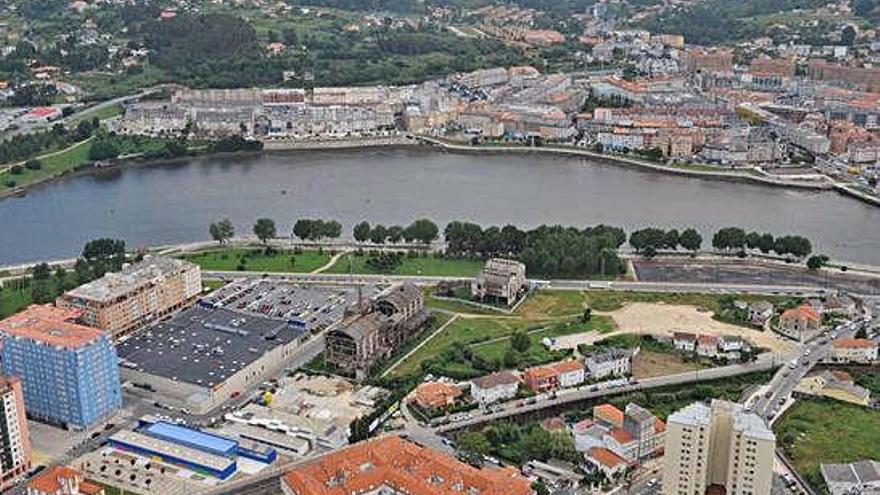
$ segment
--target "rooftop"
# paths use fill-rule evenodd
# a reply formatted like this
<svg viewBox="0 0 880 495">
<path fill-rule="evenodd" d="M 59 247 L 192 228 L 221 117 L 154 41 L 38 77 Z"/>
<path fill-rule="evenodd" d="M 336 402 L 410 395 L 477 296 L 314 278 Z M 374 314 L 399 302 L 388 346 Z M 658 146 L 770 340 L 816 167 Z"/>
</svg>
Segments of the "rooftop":
<svg viewBox="0 0 880 495">
<path fill-rule="evenodd" d="M 194 264 L 178 259 L 163 257 L 147 257 L 142 261 L 131 265 L 116 273 L 108 273 L 96 280 L 65 292 L 65 296 L 69 297 L 101 302 L 108 302 L 131 292 L 160 278 L 166 277 L 190 268 L 197 268 Z"/>
<path fill-rule="evenodd" d="M 503 385 L 508 385 L 518 383 L 519 379 L 512 373 L 507 371 L 499 371 L 491 374 L 476 378 L 471 380 L 477 387 L 485 389 Z"/>
<path fill-rule="evenodd" d="M 593 415 L 594 419 L 604 419 L 608 420 L 617 425 L 623 425 L 624 413 L 618 408 L 611 404 L 606 403 L 593 407 Z M 602 415 L 602 418 L 598 417 Z"/>
<path fill-rule="evenodd" d="M 200 450 L 219 455 L 228 455 L 234 452 L 237 446 L 236 442 L 226 438 L 185 427 L 165 422 L 157 422 L 144 429 L 144 433 L 154 437 L 177 443 L 181 443 Z"/>
<path fill-rule="evenodd" d="M 100 330 L 75 323 L 75 321 L 82 313 L 78 310 L 63 309 L 48 305 L 32 305 L 23 311 L 0 321 L 0 334 L 9 337 L 14 337 L 32 340 L 49 345 L 67 348 L 77 348 L 91 343 L 101 338 L 105 334 Z"/>
<path fill-rule="evenodd" d="M 595 447 L 590 449 L 589 456 L 597 462 L 608 468 L 614 468 L 620 466 L 626 466 L 627 464 L 626 460 L 605 447 Z"/>
<path fill-rule="evenodd" d="M 121 430 L 109 438 L 112 444 L 127 445 L 158 453 L 172 458 L 184 460 L 219 471 L 223 471 L 228 468 L 230 464 L 234 464 L 236 460 L 226 457 L 207 453 L 197 449 L 162 439 L 127 430 Z"/>
<path fill-rule="evenodd" d="M 875 343 L 868 339 L 856 338 L 840 338 L 832 341 L 833 347 L 838 348 L 855 348 L 870 349 L 878 346 Z"/>
<path fill-rule="evenodd" d="M 412 495 L 530 495 L 532 491 L 529 481 L 515 469 L 505 468 L 474 468 L 451 457 L 394 436 L 387 436 L 354 445 L 328 454 L 311 463 L 288 472 L 281 481 L 299 495 L 354 495 L 374 491 L 383 486 Z"/>
<path fill-rule="evenodd" d="M 160 376 L 209 388 L 222 382 L 278 346 L 289 344 L 303 335 L 304 330 L 292 326 L 285 321 L 244 314 L 222 308 L 212 309 L 196 306 L 183 311 L 168 321 L 158 324 L 117 345 L 122 366 Z"/>
</svg>

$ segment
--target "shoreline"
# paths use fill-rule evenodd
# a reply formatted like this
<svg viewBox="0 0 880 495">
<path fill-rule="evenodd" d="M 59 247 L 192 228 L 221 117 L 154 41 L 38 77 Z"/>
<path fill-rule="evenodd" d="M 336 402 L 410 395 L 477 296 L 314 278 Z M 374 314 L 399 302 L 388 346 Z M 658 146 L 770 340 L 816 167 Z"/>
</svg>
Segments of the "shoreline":
<svg viewBox="0 0 880 495">
<path fill-rule="evenodd" d="M 880 199 L 853 189 L 848 185 L 827 182 L 815 183 L 785 180 L 738 171 L 724 171 L 700 170 L 669 166 L 632 158 L 598 153 L 584 149 L 554 146 L 532 147 L 471 145 L 452 143 L 439 139 L 423 136 L 394 136 L 381 138 L 308 141 L 264 141 L 264 149 L 257 151 L 242 151 L 218 153 L 209 153 L 169 158 L 153 158 L 133 157 L 117 159 L 112 165 L 97 168 L 93 165 L 76 167 L 0 193 L 0 201 L 7 198 L 25 195 L 32 189 L 47 185 L 64 178 L 121 170 L 130 167 L 146 167 L 214 157 L 225 158 L 240 156 L 258 156 L 262 154 L 285 154 L 301 151 L 321 152 L 326 151 L 352 151 L 387 148 L 406 148 L 427 146 L 435 149 L 463 153 L 495 154 L 516 153 L 540 153 L 562 156 L 588 158 L 607 164 L 687 177 L 761 185 L 771 187 L 822 192 L 834 191 L 839 194 L 873 206 L 880 207 Z"/>
</svg>

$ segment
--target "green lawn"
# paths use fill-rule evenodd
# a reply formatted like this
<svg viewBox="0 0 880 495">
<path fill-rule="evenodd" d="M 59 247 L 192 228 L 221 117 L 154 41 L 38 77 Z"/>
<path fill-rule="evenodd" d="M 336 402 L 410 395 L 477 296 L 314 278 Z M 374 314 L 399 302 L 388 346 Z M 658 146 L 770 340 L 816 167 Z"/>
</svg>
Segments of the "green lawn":
<svg viewBox="0 0 880 495">
<path fill-rule="evenodd" d="M 426 287 L 422 289 L 425 296 L 425 303 L 427 307 L 434 309 L 442 310 L 450 312 L 481 315 L 496 315 L 503 313 L 499 310 L 489 309 L 478 304 L 470 304 L 466 301 L 453 299 L 443 299 L 434 297 L 435 287 Z"/>
<path fill-rule="evenodd" d="M 866 459 L 880 459 L 880 413 L 866 408 L 829 399 L 810 398 L 798 401 L 786 414 L 776 428 L 777 442 L 784 450 L 802 475 L 815 487 L 820 488 L 824 485 L 819 467 L 821 463 L 843 463 Z"/>
<path fill-rule="evenodd" d="M 62 173 L 82 164 L 88 162 L 89 151 L 91 148 L 91 141 L 85 141 L 77 144 L 49 157 L 41 158 L 42 168 L 38 170 L 23 169 L 22 173 L 18 174 L 12 174 L 8 172 L 0 174 L 0 192 L 10 189 L 5 183 L 10 180 L 15 182 L 15 187 L 21 187 L 46 178 Z"/>
<path fill-rule="evenodd" d="M 529 333 L 530 345 L 528 349 L 521 353 L 522 365 L 533 366 L 556 361 L 563 359 L 571 354 L 569 350 L 557 351 L 552 351 L 543 346 L 542 339 L 549 337 L 556 337 L 596 331 L 603 333 L 613 331 L 614 323 L 609 317 L 595 316 L 588 322 L 573 321 L 557 322 L 551 323 L 540 329 Z M 501 360 L 510 347 L 509 339 L 475 344 L 470 347 L 483 358 L 491 362 Z"/>
<path fill-rule="evenodd" d="M 93 139 L 80 142 L 59 152 L 42 154 L 43 158 L 39 158 L 42 163 L 42 168 L 38 170 L 32 170 L 24 168 L 20 174 L 13 174 L 6 172 L 0 174 L 0 193 L 11 188 L 5 184 L 10 180 L 15 182 L 15 187 L 22 187 L 47 178 L 65 173 L 90 162 L 89 155 L 92 145 Z M 131 154 L 153 152 L 163 149 L 165 145 L 165 140 L 136 136 L 122 138 L 117 140 L 120 150 L 120 156 Z"/>
<path fill-rule="evenodd" d="M 274 251 L 267 255 L 260 249 L 225 248 L 184 255 L 182 258 L 197 264 L 204 270 L 227 271 L 236 271 L 241 267 L 243 271 L 303 273 L 310 272 L 328 263 L 331 257 L 329 253 L 310 250 L 305 250 L 299 253 L 291 251 Z"/>
<path fill-rule="evenodd" d="M 516 331 L 530 326 L 539 327 L 536 323 L 516 318 L 481 318 L 477 319 L 460 319 L 452 323 L 443 331 L 422 347 L 394 370 L 393 375 L 402 376 L 418 373 L 422 362 L 451 347 L 454 343 L 469 344 L 486 341 L 494 338 L 505 337 Z"/>
<path fill-rule="evenodd" d="M 32 303 L 31 292 L 29 287 L 21 291 L 9 288 L 0 289 L 0 318 L 4 318 L 18 312 L 22 309 Z"/>
<path fill-rule="evenodd" d="M 453 276 L 458 277 L 471 277 L 476 276 L 485 263 L 481 261 L 461 259 L 448 259 L 434 256 L 422 257 L 416 257 L 404 256 L 401 265 L 389 273 L 395 275 Z M 351 255 L 351 271 L 356 274 L 364 274 L 377 273 L 366 263 L 368 255 Z M 349 273 L 349 256 L 343 256 L 326 273 Z"/>
<path fill-rule="evenodd" d="M 89 119 L 97 118 L 100 120 L 108 119 L 122 114 L 123 110 L 122 105 L 116 104 L 96 109 L 94 108 L 88 108 L 74 115 L 70 120 L 70 124 L 74 125 L 81 121 Z"/>
</svg>

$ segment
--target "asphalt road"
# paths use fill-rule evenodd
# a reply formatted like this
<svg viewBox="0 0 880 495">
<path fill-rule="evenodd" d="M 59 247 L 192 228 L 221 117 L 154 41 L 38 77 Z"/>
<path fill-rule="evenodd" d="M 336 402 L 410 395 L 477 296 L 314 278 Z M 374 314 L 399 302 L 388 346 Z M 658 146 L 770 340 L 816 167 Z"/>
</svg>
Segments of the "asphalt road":
<svg viewBox="0 0 880 495">
<path fill-rule="evenodd" d="M 490 412 L 472 411 L 471 417 L 463 420 L 438 426 L 435 431 L 442 433 L 453 431 L 484 423 L 574 402 L 601 397 L 611 394 L 624 393 L 672 385 L 677 385 L 728 377 L 773 369 L 787 358 L 765 353 L 752 362 L 699 370 L 671 375 L 649 378 L 617 386 L 611 387 L 600 384 L 572 389 L 559 390 L 555 398 L 542 398 L 531 404 L 514 401 L 498 404 Z"/>
</svg>

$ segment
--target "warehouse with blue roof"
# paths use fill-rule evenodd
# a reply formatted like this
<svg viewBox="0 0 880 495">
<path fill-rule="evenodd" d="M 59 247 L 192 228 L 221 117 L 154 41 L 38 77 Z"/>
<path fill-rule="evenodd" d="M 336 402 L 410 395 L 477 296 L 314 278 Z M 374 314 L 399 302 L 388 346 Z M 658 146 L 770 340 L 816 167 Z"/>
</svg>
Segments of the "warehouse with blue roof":
<svg viewBox="0 0 880 495">
<path fill-rule="evenodd" d="M 258 448 L 246 448 L 237 441 L 226 437 L 163 421 L 155 421 L 149 417 L 141 418 L 140 425 L 137 431 L 121 431 L 110 437 L 109 442 L 114 448 L 152 458 L 158 458 L 165 462 L 224 480 L 235 474 L 238 468 L 237 463 L 238 458 L 244 458 L 267 464 L 274 462 L 277 458 L 277 452 L 272 447 Z"/>
</svg>

